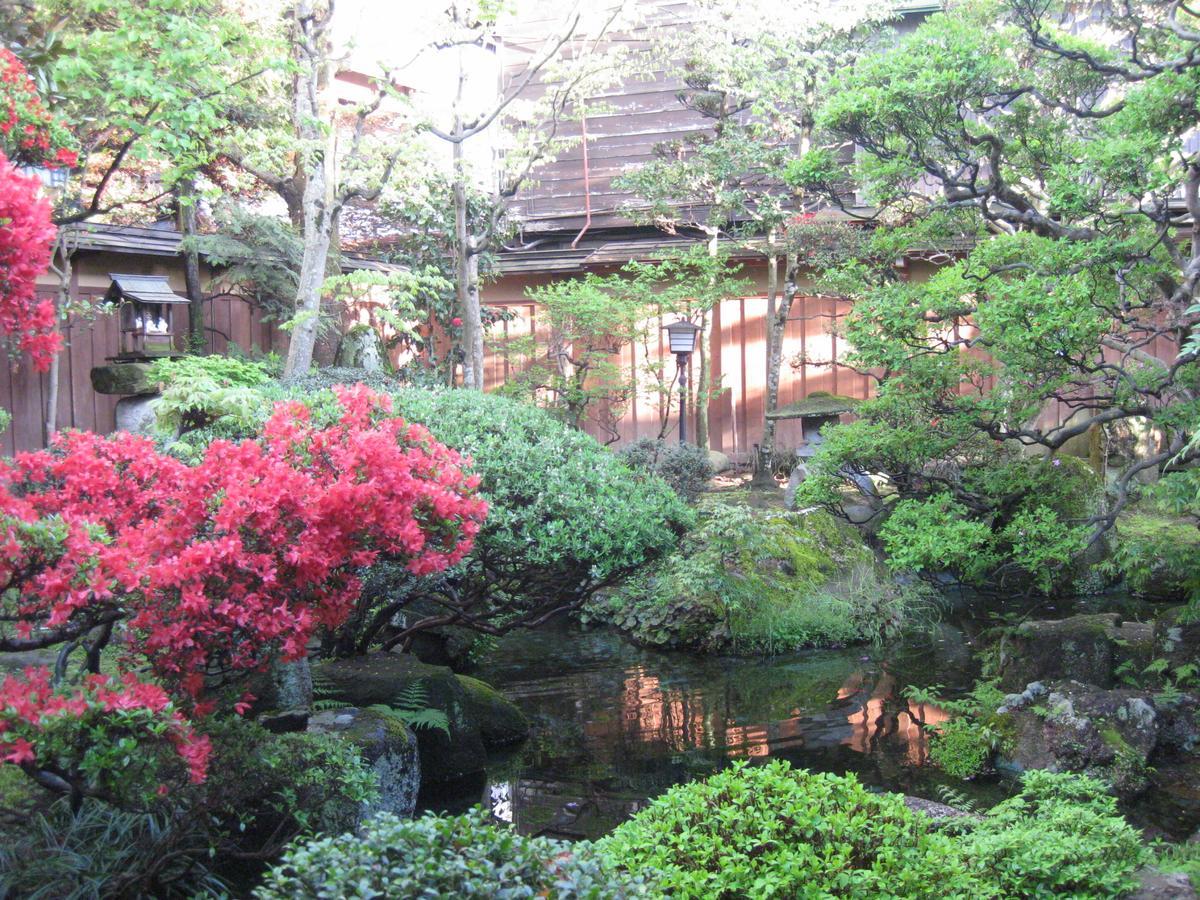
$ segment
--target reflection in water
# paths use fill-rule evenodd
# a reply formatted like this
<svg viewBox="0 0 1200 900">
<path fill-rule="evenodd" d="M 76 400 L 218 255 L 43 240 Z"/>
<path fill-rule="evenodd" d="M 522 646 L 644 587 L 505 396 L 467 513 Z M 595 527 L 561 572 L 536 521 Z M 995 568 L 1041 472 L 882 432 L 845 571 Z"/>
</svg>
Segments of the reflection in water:
<svg viewBox="0 0 1200 900">
<path fill-rule="evenodd" d="M 934 796 L 939 774 L 927 766 L 928 738 L 920 723 L 937 724 L 948 716 L 931 704 L 910 705 L 899 693 L 909 683 L 970 686 L 975 676 L 961 631 L 945 626 L 927 644 L 864 656 L 864 648 L 812 652 L 767 660 L 702 657 L 642 650 L 607 632 L 585 632 L 565 624 L 552 631 L 508 636 L 492 654 L 479 673 L 521 706 L 536 724 L 531 739 L 505 760 L 495 761 L 482 800 L 500 820 L 510 821 L 523 832 L 590 837 L 609 830 L 673 784 L 709 774 L 734 759 L 789 758 L 795 765 L 840 772 L 853 771 L 869 784 Z M 995 799 L 995 789 L 978 787 L 982 799 Z M 461 800 L 463 805 L 481 800 L 477 794 Z"/>
<path fill-rule="evenodd" d="M 944 685 L 946 696 L 958 696 L 971 687 L 979 674 L 970 651 L 978 631 L 993 624 L 980 610 L 894 646 L 810 652 L 763 660 L 692 656 L 638 649 L 609 631 L 585 632 L 566 622 L 546 631 L 515 633 L 503 639 L 477 672 L 522 707 L 535 725 L 530 739 L 505 758 L 493 760 L 483 792 L 438 801 L 435 808 L 458 809 L 480 802 L 524 833 L 542 833 L 568 837 L 593 837 L 607 832 L 674 784 L 700 778 L 738 759 L 786 758 L 800 768 L 855 774 L 867 785 L 937 799 L 939 785 L 946 784 L 988 806 L 1006 790 L 997 783 L 967 783 L 947 778 L 928 763 L 928 735 L 921 725 L 943 723 L 949 716 L 934 704 L 911 704 L 900 694 L 906 686 Z M 1186 837 L 1200 822 L 1200 799 L 1171 789 L 1169 783 L 1154 790 L 1133 814 L 1136 822 L 1159 824 Z M 1200 780 L 1195 772 L 1166 778 L 1195 786 Z"/>
</svg>

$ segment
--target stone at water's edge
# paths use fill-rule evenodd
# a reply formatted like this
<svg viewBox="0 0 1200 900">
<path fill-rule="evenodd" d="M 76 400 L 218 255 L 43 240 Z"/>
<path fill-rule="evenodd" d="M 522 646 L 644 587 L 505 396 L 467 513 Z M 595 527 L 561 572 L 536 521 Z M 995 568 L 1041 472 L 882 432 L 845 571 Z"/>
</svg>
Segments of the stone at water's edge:
<svg viewBox="0 0 1200 900">
<path fill-rule="evenodd" d="M 431 783 L 447 783 L 484 771 L 487 761 L 487 749 L 519 741 L 528 735 L 529 723 L 520 710 L 483 682 L 454 674 L 449 668 L 424 664 L 409 654 L 378 653 L 320 664 L 315 674 L 319 695 L 365 709 L 373 705 L 398 706 L 413 685 L 419 684 L 424 707 L 444 711 L 449 723 L 449 737 L 440 729 L 421 728 L 416 730 L 424 779 Z"/>
<path fill-rule="evenodd" d="M 1139 886 L 1135 892 L 1129 895 L 1129 900 L 1194 900 L 1198 895 L 1189 877 L 1182 873 L 1164 873 L 1153 867 L 1146 867 L 1135 873 L 1139 881 Z"/>
<path fill-rule="evenodd" d="M 1200 660 L 1200 617 L 1191 620 L 1185 615 L 1187 606 L 1178 606 L 1167 610 L 1156 618 L 1154 625 L 1154 645 L 1157 655 L 1161 655 L 1174 668 Z"/>
<path fill-rule="evenodd" d="M 1153 658 L 1153 627 L 1148 624 L 1121 621 L 1116 613 L 1071 616 L 1063 620 L 1030 621 L 994 634 L 993 644 L 999 655 L 1000 687 L 1007 691 L 1021 691 L 1030 682 L 1069 679 L 1106 688 L 1114 686 L 1116 668 L 1128 659 L 1139 673 Z"/>
<path fill-rule="evenodd" d="M 417 738 L 411 729 L 402 721 L 381 711 L 369 709 L 346 708 L 321 712 L 314 715 L 308 725 L 311 732 L 333 734 L 353 743 L 359 748 L 364 762 L 372 769 L 378 785 L 379 797 L 363 809 L 363 819 L 383 811 L 405 818 L 413 816 L 420 787 L 420 764 Z"/>
<path fill-rule="evenodd" d="M 946 821 L 965 817 L 975 819 L 982 818 L 977 814 L 973 813 L 945 804 L 905 794 L 904 801 L 906 806 L 911 810 L 922 814 L 939 824 Z"/>
<path fill-rule="evenodd" d="M 1010 695 L 1002 708 L 1013 731 L 1013 750 L 1000 767 L 1012 770 L 1039 769 L 1084 773 L 1111 783 L 1118 797 L 1133 798 L 1148 786 L 1148 762 L 1156 752 L 1170 750 L 1189 751 L 1200 743 L 1200 725 L 1196 719 L 1200 701 L 1188 695 L 1170 702 L 1160 701 L 1153 692 L 1127 689 L 1108 690 L 1075 681 L 1057 681 L 1045 685 L 1031 684 L 1019 695 Z"/>
</svg>

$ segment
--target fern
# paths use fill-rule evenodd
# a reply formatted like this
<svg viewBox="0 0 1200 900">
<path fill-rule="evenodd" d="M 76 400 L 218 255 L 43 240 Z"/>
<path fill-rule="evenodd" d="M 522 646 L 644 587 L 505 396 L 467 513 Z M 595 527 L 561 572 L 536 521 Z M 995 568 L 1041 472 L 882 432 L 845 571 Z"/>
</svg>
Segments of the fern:
<svg viewBox="0 0 1200 900">
<path fill-rule="evenodd" d="M 428 694 L 425 682 L 415 681 L 402 691 L 392 705 L 374 704 L 366 708 L 376 713 L 402 722 L 410 728 L 417 729 L 439 730 L 450 738 L 449 720 L 445 711 L 428 706 Z M 313 673 L 313 709 L 317 711 L 328 711 L 345 708 L 346 702 L 333 696 L 335 688 L 331 680 L 319 670 Z"/>
<path fill-rule="evenodd" d="M 952 787 L 947 785 L 938 785 L 937 792 L 939 799 L 945 804 L 967 813 L 973 814 L 978 812 L 978 805 L 976 801 Z"/>
</svg>

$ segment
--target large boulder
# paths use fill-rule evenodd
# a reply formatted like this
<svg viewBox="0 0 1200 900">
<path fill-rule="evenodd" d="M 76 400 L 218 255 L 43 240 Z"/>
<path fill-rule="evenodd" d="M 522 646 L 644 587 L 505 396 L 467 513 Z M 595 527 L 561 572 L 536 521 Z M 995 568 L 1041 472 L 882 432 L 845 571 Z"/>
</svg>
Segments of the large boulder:
<svg viewBox="0 0 1200 900">
<path fill-rule="evenodd" d="M 421 781 L 421 772 L 417 737 L 403 720 L 381 708 L 363 709 L 350 707 L 341 709 L 322 711 L 313 716 L 309 724 L 309 731 L 334 734 L 354 744 L 359 750 L 363 760 L 372 770 L 376 778 L 379 794 L 363 811 L 363 819 L 383 811 L 407 818 L 414 814 Z"/>
<path fill-rule="evenodd" d="M 319 696 L 362 709 L 378 706 L 401 708 L 414 705 L 442 711 L 446 715 L 449 733 L 437 728 L 418 728 L 417 733 L 423 776 L 429 783 L 447 783 L 481 772 L 487 766 L 487 749 L 516 742 L 528 735 L 529 722 L 518 708 L 484 683 L 456 674 L 448 668 L 425 664 L 410 654 L 378 653 L 323 663 L 315 671 L 315 680 Z"/>
<path fill-rule="evenodd" d="M 1122 621 L 1116 613 L 1079 615 L 1060 620 L 1027 621 L 994 634 L 1001 688 L 1010 691 L 1020 691 L 1029 683 L 1068 679 L 1105 688 L 1115 686 L 1117 669 L 1127 661 L 1140 672 L 1153 656 L 1153 627 L 1148 624 Z"/>
<path fill-rule="evenodd" d="M 1022 693 L 1009 695 L 998 711 L 1008 720 L 1014 740 L 1000 767 L 1018 771 L 1032 768 L 1085 773 L 1108 782 L 1119 797 L 1134 797 L 1148 786 L 1148 765 L 1155 752 L 1175 749 L 1186 750 L 1196 745 L 1200 732 L 1195 715 L 1198 708 L 1195 698 L 1187 697 L 1163 700 L 1151 692 L 1128 689 L 1103 689 L 1076 681 L 1066 680 L 1042 685 L 1039 681 L 1026 686 Z"/>
</svg>

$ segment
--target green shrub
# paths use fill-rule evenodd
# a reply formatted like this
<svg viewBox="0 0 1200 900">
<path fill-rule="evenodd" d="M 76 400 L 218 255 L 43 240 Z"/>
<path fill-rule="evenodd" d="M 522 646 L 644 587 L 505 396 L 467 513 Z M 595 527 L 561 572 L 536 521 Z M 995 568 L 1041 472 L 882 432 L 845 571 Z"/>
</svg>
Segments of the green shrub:
<svg viewBox="0 0 1200 900">
<path fill-rule="evenodd" d="M 1070 585 L 1077 573 L 1076 560 L 1087 544 L 1091 530 L 1086 520 L 1098 509 L 1103 493 L 1099 479 L 1083 461 L 1068 457 L 1047 460 L 987 455 L 969 465 L 943 464 L 934 474 L 916 480 L 928 489 L 897 500 L 878 533 L 893 569 L 931 576 L 949 572 L 968 584 L 982 585 L 1002 576 L 1022 588 L 1027 585 L 1047 594 Z M 810 491 L 825 490 L 818 483 Z"/>
<path fill-rule="evenodd" d="M 968 779 L 980 774 L 988 767 L 1001 739 L 999 734 L 985 724 L 967 718 L 956 718 L 941 724 L 930 742 L 930 760 L 949 775 L 957 778 Z"/>
<path fill-rule="evenodd" d="M 268 363 L 215 355 L 158 359 L 151 365 L 148 375 L 149 380 L 160 385 L 161 395 L 155 406 L 157 425 L 165 434 L 202 427 L 220 418 L 229 419 L 245 428 L 253 427 L 263 412 L 263 398 L 255 389 L 272 382 Z"/>
<path fill-rule="evenodd" d="M 1134 512 L 1118 518 L 1111 557 L 1106 566 L 1110 572 L 1124 578 L 1130 589 L 1137 593 L 1164 599 L 1180 600 L 1193 598 L 1200 594 L 1200 531 L 1193 522 L 1147 512 Z"/>
<path fill-rule="evenodd" d="M 571 845 L 547 839 L 520 836 L 510 829 L 489 824 L 486 814 L 479 807 L 468 814 L 450 817 L 429 814 L 415 821 L 404 821 L 385 813 L 368 820 L 361 832 L 322 838 L 291 848 L 255 894 L 262 900 L 291 900 L 295 898 L 407 898 L 426 897 L 501 900 L 538 897 L 599 899 L 652 896 L 640 878 L 622 876 L 604 867 L 586 845 Z"/>
<path fill-rule="evenodd" d="M 628 871 L 657 871 L 667 895 L 684 898 L 849 897 L 926 897 L 931 889 L 945 896 L 970 896 L 971 879 L 950 837 L 934 832 L 927 819 L 907 809 L 901 796 L 869 793 L 854 777 L 794 770 L 783 760 L 756 767 L 739 764 L 705 780 L 675 787 L 595 845 L 601 854 Z"/>
<path fill-rule="evenodd" d="M 269 855 L 300 834 L 349 829 L 358 823 L 365 803 L 375 797 L 376 783 L 373 773 L 362 763 L 357 748 L 336 736 L 302 732 L 274 734 L 256 723 L 235 716 L 211 721 L 206 730 L 213 744 L 210 779 L 188 798 L 194 808 L 203 809 L 213 828 L 212 843 L 223 851 Z"/>
<path fill-rule="evenodd" d="M 619 454 L 632 469 L 651 473 L 663 479 L 685 500 L 691 502 L 707 489 L 708 481 L 715 475 L 706 449 L 690 444 L 674 444 L 648 438 L 642 438 L 623 449 Z"/>
<path fill-rule="evenodd" d="M 344 649 L 365 649 L 399 613 L 417 620 L 435 611 L 444 613 L 447 602 L 492 626 L 502 626 L 520 616 L 577 605 L 597 589 L 616 583 L 645 563 L 672 550 L 693 520 L 692 512 L 661 479 L 639 478 L 614 454 L 587 435 L 566 426 L 544 410 L 509 399 L 470 390 L 399 388 L 386 375 L 366 376 L 378 388 L 392 391 L 396 414 L 427 427 L 439 441 L 471 458 L 471 468 L 481 479 L 479 494 L 489 502 L 489 512 L 470 558 L 441 578 L 419 580 L 383 562 L 359 609 L 332 645 Z M 319 370 L 280 386 L 274 383 L 260 387 L 259 425 L 268 416 L 273 400 L 298 399 L 310 407 L 317 423 L 338 413 L 333 393 L 324 387 L 364 375 L 356 370 Z M 257 430 L 229 416 L 185 435 L 170 448 L 183 459 L 195 458 L 212 439 L 250 436 Z"/>
<path fill-rule="evenodd" d="M 755 653 L 776 653 L 803 647 L 840 645 L 890 635 L 900 628 L 909 596 L 876 576 L 874 558 L 855 530 L 822 512 L 804 514 L 774 510 L 767 511 L 713 501 L 701 507 L 699 526 L 688 534 L 679 550 L 664 562 L 639 575 L 620 590 L 588 606 L 587 617 L 614 622 L 643 643 L 659 646 Z"/>
<path fill-rule="evenodd" d="M 1105 784 L 1089 777 L 1033 770 L 1024 774 L 1020 794 L 997 805 L 978 823 L 957 840 L 975 875 L 1002 897 L 1040 898 L 1045 897 L 1103 898 L 1122 896 L 1138 884 L 1134 872 L 1149 859 L 1136 829 L 1125 822 Z"/>
<path fill-rule="evenodd" d="M 932 703 L 955 717 L 948 721 L 927 727 L 932 733 L 929 746 L 930 761 L 955 778 L 968 779 L 988 770 L 996 753 L 1010 750 L 1013 739 L 1011 722 L 1007 717 L 997 714 L 996 709 L 1004 702 L 1004 694 L 993 681 L 979 681 L 964 698 L 952 700 L 939 696 L 940 684 L 922 690 L 911 686 L 905 688 L 903 694 L 912 704 Z"/>
<path fill-rule="evenodd" d="M 1033 771 L 1024 775 L 1021 792 L 985 815 L 957 818 L 937 828 L 929 818 L 908 808 L 899 794 L 871 794 L 852 777 L 793 770 L 784 760 L 756 767 L 739 764 L 706 780 L 676 786 L 598 843 L 595 849 L 613 865 L 629 871 L 657 871 L 660 887 L 668 896 L 688 898 L 841 897 L 884 898 L 1034 898 L 1060 896 L 1091 898 L 1122 896 L 1136 884 L 1133 874 L 1148 858 L 1136 830 L 1124 821 L 1102 783 L 1080 776 Z"/>
</svg>

